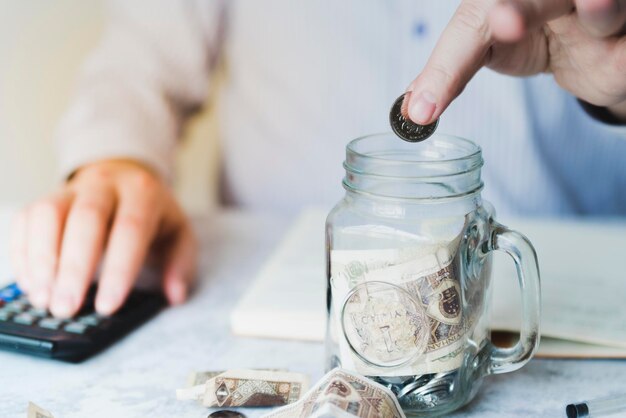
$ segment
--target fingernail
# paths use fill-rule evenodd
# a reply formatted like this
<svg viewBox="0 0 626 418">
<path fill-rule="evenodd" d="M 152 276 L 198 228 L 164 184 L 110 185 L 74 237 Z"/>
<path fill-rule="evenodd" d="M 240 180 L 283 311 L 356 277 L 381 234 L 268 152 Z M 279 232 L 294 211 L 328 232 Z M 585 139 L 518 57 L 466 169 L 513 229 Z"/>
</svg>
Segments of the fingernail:
<svg viewBox="0 0 626 418">
<path fill-rule="evenodd" d="M 171 283 L 169 291 L 170 298 L 170 302 L 175 305 L 182 303 L 186 297 L 186 287 L 182 281 L 177 280 Z"/>
<path fill-rule="evenodd" d="M 408 109 L 410 101 L 411 101 L 412 92 L 413 91 L 410 90 L 406 91 L 404 95 L 404 99 L 401 105 L 401 115 L 405 118 L 410 118 Z"/>
<path fill-rule="evenodd" d="M 117 301 L 116 296 L 110 293 L 100 293 L 103 291 L 99 291 L 96 299 L 95 306 L 97 312 L 104 315 L 109 315 L 113 313 L 117 306 Z"/>
<path fill-rule="evenodd" d="M 33 290 L 32 294 L 29 294 L 29 300 L 35 307 L 40 308 L 44 308 L 48 305 L 49 299 L 49 292 L 45 289 L 37 289 Z"/>
<path fill-rule="evenodd" d="M 64 291 L 57 291 L 54 295 L 53 299 L 51 303 L 50 310 L 55 317 L 60 317 L 65 318 L 70 317 L 74 313 L 75 305 L 75 300 L 73 296 L 68 293 Z"/>
<path fill-rule="evenodd" d="M 416 100 L 409 109 L 409 115 L 412 121 L 421 124 L 426 124 L 430 123 L 436 107 L 436 100 L 433 94 L 427 91 L 422 91 L 419 95 Z"/>
</svg>

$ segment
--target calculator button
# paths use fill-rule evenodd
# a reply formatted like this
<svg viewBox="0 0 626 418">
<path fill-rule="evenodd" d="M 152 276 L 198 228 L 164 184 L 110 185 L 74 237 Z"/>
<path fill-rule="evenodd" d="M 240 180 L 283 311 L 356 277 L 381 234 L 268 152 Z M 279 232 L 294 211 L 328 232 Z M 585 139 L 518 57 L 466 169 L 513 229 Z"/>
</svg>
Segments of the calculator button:
<svg viewBox="0 0 626 418">
<path fill-rule="evenodd" d="M 14 313 L 5 309 L 0 309 L 0 321 L 6 321 L 10 319 L 13 315 Z"/>
<path fill-rule="evenodd" d="M 67 325 L 64 328 L 65 331 L 78 334 L 82 334 L 86 331 L 87 327 L 87 325 L 77 322 L 72 322 Z"/>
<path fill-rule="evenodd" d="M 32 307 L 26 312 L 36 317 L 42 318 L 48 316 L 48 311 L 45 309 L 44 309 Z"/>
<path fill-rule="evenodd" d="M 23 313 L 16 315 L 13 319 L 14 322 L 25 325 L 30 325 L 34 323 L 36 319 L 35 317 L 27 313 Z"/>
<path fill-rule="evenodd" d="M 62 319 L 56 318 L 45 318 L 41 320 L 40 320 L 38 324 L 40 327 L 55 330 L 57 330 L 61 325 L 64 321 Z"/>
<path fill-rule="evenodd" d="M 27 306 L 27 303 L 23 301 L 18 301 L 16 300 L 7 304 L 4 309 L 12 312 L 19 313 L 23 312 Z"/>
<path fill-rule="evenodd" d="M 95 313 L 93 314 L 87 315 L 77 318 L 77 322 L 78 322 L 82 324 L 90 326 L 97 326 L 101 323 L 104 318 Z"/>
</svg>

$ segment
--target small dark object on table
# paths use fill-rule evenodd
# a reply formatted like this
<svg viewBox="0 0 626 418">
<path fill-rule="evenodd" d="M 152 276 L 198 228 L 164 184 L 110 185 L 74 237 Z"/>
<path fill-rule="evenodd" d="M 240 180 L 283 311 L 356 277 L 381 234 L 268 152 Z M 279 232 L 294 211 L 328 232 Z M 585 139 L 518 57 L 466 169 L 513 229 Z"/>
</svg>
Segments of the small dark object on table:
<svg viewBox="0 0 626 418">
<path fill-rule="evenodd" d="M 220 410 L 209 414 L 207 418 L 245 418 L 247 417 L 243 414 L 235 411 L 227 410 Z"/>
</svg>

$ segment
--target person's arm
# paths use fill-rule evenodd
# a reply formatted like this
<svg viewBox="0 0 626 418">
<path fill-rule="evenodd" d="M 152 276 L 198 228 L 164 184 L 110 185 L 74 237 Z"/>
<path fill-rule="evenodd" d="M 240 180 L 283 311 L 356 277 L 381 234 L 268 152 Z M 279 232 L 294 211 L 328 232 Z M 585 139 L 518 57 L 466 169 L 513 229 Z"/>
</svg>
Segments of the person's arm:
<svg viewBox="0 0 626 418">
<path fill-rule="evenodd" d="M 195 266 L 195 241 L 188 222 L 168 187 L 176 141 L 186 116 L 202 103 L 207 94 L 209 76 L 220 46 L 223 3 L 185 0 L 122 0 L 109 3 L 109 22 L 101 43 L 85 64 L 75 99 L 61 125 L 58 140 L 62 173 L 67 180 L 58 191 L 36 202 L 21 212 L 14 224 L 12 255 L 19 282 L 36 306 L 49 307 L 53 314 L 64 318 L 78 312 L 101 257 L 103 261 L 95 308 L 102 314 L 112 314 L 121 306 L 130 290 L 149 251 L 158 251 L 163 267 L 163 287 L 169 302 L 178 303 L 184 300 Z"/>
<path fill-rule="evenodd" d="M 453 100 L 458 96 L 477 71 L 484 66 L 505 74 L 524 76 L 545 72 L 552 73 L 559 85 L 581 100 L 597 107 L 605 108 L 615 121 L 626 123 L 626 37 L 624 29 L 626 22 L 626 0 L 463 0 L 457 11 L 442 35 L 424 69 L 409 86 L 409 117 L 417 123 L 426 124 L 439 117 Z"/>
<path fill-rule="evenodd" d="M 170 179 L 173 161 L 172 157 L 182 124 L 190 113 L 204 102 L 209 88 L 209 74 L 216 64 L 221 41 L 223 6 L 221 1 L 206 2 L 187 0 L 116 0 L 107 2 L 107 23 L 101 42 L 88 58 L 81 73 L 75 98 L 61 123 L 57 138 L 62 176 L 68 176 L 78 168 L 92 162 L 110 158 L 125 158 L 141 161 L 165 179 Z"/>
</svg>

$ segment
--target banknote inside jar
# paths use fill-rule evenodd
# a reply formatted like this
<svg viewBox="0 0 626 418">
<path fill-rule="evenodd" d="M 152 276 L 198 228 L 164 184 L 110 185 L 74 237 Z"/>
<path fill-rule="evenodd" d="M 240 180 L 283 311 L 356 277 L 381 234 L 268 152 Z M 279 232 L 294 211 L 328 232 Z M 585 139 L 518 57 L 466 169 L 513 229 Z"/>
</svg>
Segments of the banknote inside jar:
<svg viewBox="0 0 626 418">
<path fill-rule="evenodd" d="M 331 276 L 330 281 L 333 305 L 333 320 L 340 330 L 337 340 L 341 366 L 368 376 L 403 376 L 446 372 L 458 369 L 462 363 L 466 335 L 471 328 L 474 315 L 470 312 L 464 314 L 456 265 L 460 236 L 449 242 L 439 242 L 395 249 L 367 250 L 331 250 Z"/>
</svg>

